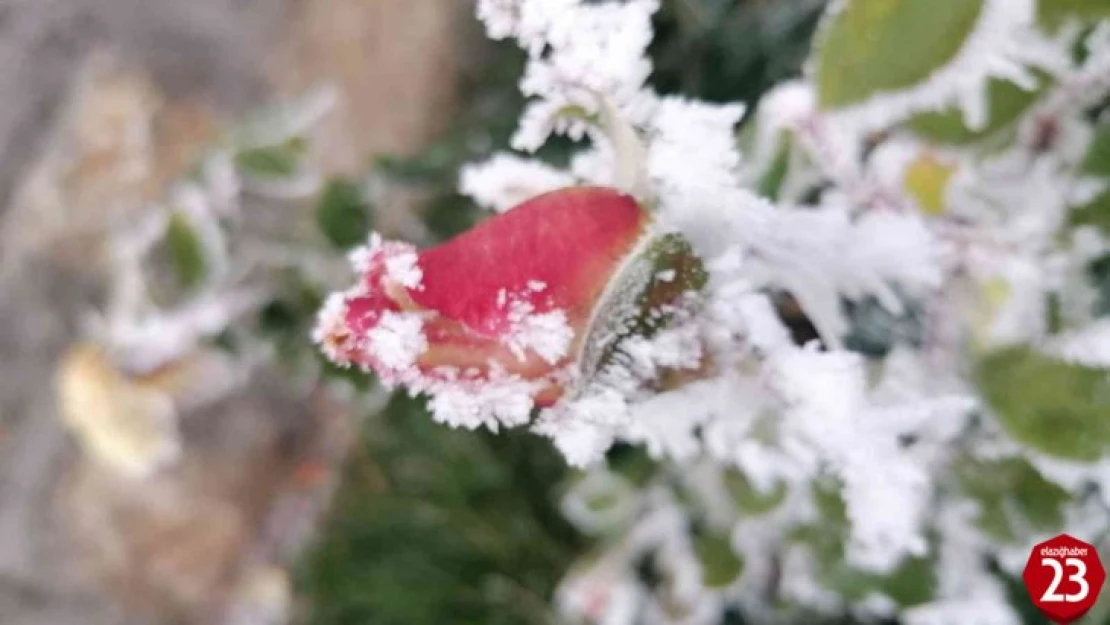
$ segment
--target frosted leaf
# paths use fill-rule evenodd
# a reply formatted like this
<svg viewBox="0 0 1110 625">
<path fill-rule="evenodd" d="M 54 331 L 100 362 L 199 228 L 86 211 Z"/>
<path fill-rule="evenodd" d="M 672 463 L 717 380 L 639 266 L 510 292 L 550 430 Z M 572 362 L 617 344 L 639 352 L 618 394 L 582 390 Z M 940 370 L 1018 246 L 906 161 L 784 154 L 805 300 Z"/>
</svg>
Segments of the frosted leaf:
<svg viewBox="0 0 1110 625">
<path fill-rule="evenodd" d="M 1046 351 L 1070 362 L 1095 367 L 1110 367 L 1110 320 L 1100 320 L 1085 328 L 1069 332 L 1065 334 L 1054 338 L 1049 342 Z"/>
<path fill-rule="evenodd" d="M 549 437 L 571 465 L 577 467 L 585 467 L 601 461 L 606 450 L 613 444 L 616 429 L 627 422 L 628 412 L 624 399 L 617 393 L 605 390 L 586 395 L 543 412 L 533 429 L 536 433 Z"/>
<path fill-rule="evenodd" d="M 553 131 L 580 140 L 598 121 L 601 97 L 608 97 L 624 113 L 642 117 L 651 97 L 641 90 L 652 68 L 644 53 L 651 39 L 650 16 L 658 7 L 656 0 L 635 0 L 631 2 L 586 4 L 573 1 L 561 0 L 557 2 L 482 2 L 479 9 L 489 28 L 499 36 L 514 36 L 530 57 L 520 84 L 523 94 L 542 98 L 529 105 L 512 140 L 515 149 L 534 152 Z"/>
<path fill-rule="evenodd" d="M 216 214 L 225 218 L 233 218 L 238 216 L 239 200 L 242 185 L 235 167 L 232 155 L 226 151 L 221 150 L 215 152 L 205 159 L 202 165 L 202 176 L 206 194 Z"/>
<path fill-rule="evenodd" d="M 537 433 L 544 434 L 552 439 L 555 446 L 564 456 L 570 466 L 581 468 L 592 465 L 600 461 L 605 453 L 614 441 L 614 434 L 610 429 L 596 424 L 580 422 L 573 422 L 555 426 L 550 423 L 544 423 L 542 428 L 537 428 Z"/>
<path fill-rule="evenodd" d="M 942 279 L 940 257 L 942 252 L 935 238 L 920 215 L 883 211 L 872 211 L 859 218 L 854 225 L 852 236 L 855 243 L 849 250 L 854 256 L 853 261 L 860 267 L 873 267 L 885 281 L 902 287 L 908 293 L 920 295 L 940 286 Z"/>
<path fill-rule="evenodd" d="M 298 98 L 273 106 L 259 113 L 244 123 L 234 134 L 233 141 L 238 149 L 247 149 L 279 145 L 292 138 L 304 135 L 321 121 L 339 103 L 340 93 L 334 85 L 325 85 L 313 89 Z"/>
<path fill-rule="evenodd" d="M 596 142 L 589 148 L 578 152 L 571 159 L 570 168 L 573 175 L 584 182 L 599 185 L 609 184 L 615 177 L 615 156 L 611 145 L 607 142 Z"/>
<path fill-rule="evenodd" d="M 209 284 L 220 283 L 230 270 L 230 260 L 227 240 L 223 227 L 218 220 L 219 216 L 204 188 L 192 183 L 182 183 L 172 190 L 168 204 L 185 218 L 200 242 L 204 253 L 204 260 L 206 272 L 205 281 Z"/>
<path fill-rule="evenodd" d="M 307 198 L 317 193 L 323 187 L 323 178 L 317 172 L 303 169 L 288 177 L 280 178 L 267 178 L 241 173 L 244 190 L 263 197 L 279 200 L 295 200 Z"/>
<path fill-rule="evenodd" d="M 151 372 L 191 351 L 201 340 L 214 336 L 225 330 L 232 322 L 257 309 L 264 301 L 263 294 L 256 290 L 239 290 L 227 292 L 214 292 L 201 295 L 173 310 L 151 311 L 136 318 L 118 320 L 99 329 L 97 338 L 112 346 L 113 357 L 129 372 L 144 373 Z"/>
<path fill-rule="evenodd" d="M 663 218 L 680 229 L 704 256 L 710 257 L 724 250 L 717 241 L 731 232 L 717 233 L 712 230 L 728 217 L 727 210 L 743 211 L 743 199 L 730 203 L 730 192 L 738 186 L 740 157 L 733 139 L 734 128 L 745 111 L 741 105 L 722 106 L 705 104 L 678 98 L 664 98 L 653 118 L 647 157 L 647 171 L 661 203 L 660 211 Z"/>
<path fill-rule="evenodd" d="M 1000 268 L 999 278 L 1005 286 L 1005 291 L 993 312 L 993 317 L 990 323 L 988 336 L 992 345 L 1000 346 L 1016 344 L 1039 339 L 1045 332 L 1044 321 L 1046 317 L 1044 308 L 1045 302 L 1043 296 L 1046 285 L 1046 277 L 1042 267 L 1035 258 L 1019 258 L 1011 257 L 1006 265 Z"/>
<path fill-rule="evenodd" d="M 560 508 L 569 521 L 584 532 L 595 533 L 613 530 L 630 521 L 637 512 L 637 493 L 634 487 L 618 473 L 599 468 L 587 472 L 585 476 L 574 484 L 563 497 L 560 503 Z M 593 504 L 599 499 L 605 501 L 607 505 L 601 506 Z"/>
<path fill-rule="evenodd" d="M 653 457 L 685 461 L 693 460 L 702 450 L 702 443 L 697 434 L 697 429 L 719 414 L 727 414 L 728 405 L 726 401 L 713 402 L 714 398 L 728 399 L 730 395 L 723 395 L 718 381 L 703 381 L 689 384 L 677 390 L 658 394 L 647 400 L 630 407 L 631 418 L 627 428 L 622 429 L 621 438 L 627 441 L 642 444 Z"/>
<path fill-rule="evenodd" d="M 986 80 L 991 77 L 1000 77 L 1032 88 L 1036 81 L 1026 67 L 1039 61 L 1038 52 L 1044 52 L 1033 29 L 1034 7 L 1033 0 L 983 0 L 979 15 L 972 30 L 955 56 L 926 78 L 909 88 L 877 93 L 861 102 L 829 113 L 836 123 L 851 127 L 860 133 L 886 128 L 916 112 L 937 110 L 955 101 L 969 115 L 968 125 L 974 129 L 984 122 Z"/>
<path fill-rule="evenodd" d="M 635 578 L 635 574 L 631 567 L 619 560 L 603 560 L 584 570 L 575 570 L 562 582 L 556 592 L 555 600 L 560 613 L 570 618 L 600 625 L 633 625 L 647 596 L 646 590 Z"/>
<path fill-rule="evenodd" d="M 781 590 L 784 596 L 820 613 L 835 614 L 843 608 L 844 600 L 839 594 L 823 586 L 818 580 L 818 563 L 815 556 L 808 550 L 800 548 L 789 548 L 782 559 Z"/>
<path fill-rule="evenodd" d="M 810 350 L 791 350 L 777 355 L 772 364 L 776 373 L 775 384 L 788 404 L 786 427 L 824 457 L 844 482 L 844 497 L 851 526 L 849 557 L 856 565 L 869 570 L 890 571 L 905 554 L 921 555 L 926 547 L 920 526 L 931 491 L 931 484 L 924 469 L 903 453 L 897 438 L 882 427 L 884 419 L 873 420 L 877 416 L 866 395 L 861 364 L 856 356 L 845 353 L 821 353 Z"/>
</svg>

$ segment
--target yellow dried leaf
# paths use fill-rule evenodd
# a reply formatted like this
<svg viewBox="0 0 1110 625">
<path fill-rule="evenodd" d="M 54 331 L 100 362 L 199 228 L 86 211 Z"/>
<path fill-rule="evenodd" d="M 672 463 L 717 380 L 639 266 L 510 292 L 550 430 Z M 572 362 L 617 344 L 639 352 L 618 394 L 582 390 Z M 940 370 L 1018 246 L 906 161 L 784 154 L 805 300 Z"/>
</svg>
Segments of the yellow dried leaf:
<svg viewBox="0 0 1110 625">
<path fill-rule="evenodd" d="M 1011 297 L 1012 290 L 1008 280 L 997 276 L 988 279 L 981 283 L 978 289 L 978 301 L 971 328 L 973 343 L 979 347 L 984 347 L 989 344 L 988 338 L 999 312 Z"/>
<path fill-rule="evenodd" d="M 171 395 L 150 384 L 143 384 L 122 374 L 98 347 L 79 343 L 64 356 L 57 371 L 57 391 L 62 420 L 77 438 L 85 452 L 93 459 L 127 476 L 144 477 L 176 460 L 181 453 L 176 414 Z"/>
<path fill-rule="evenodd" d="M 914 198 L 923 212 L 930 215 L 938 215 L 943 214 L 945 207 L 945 198 L 948 185 L 956 170 L 955 166 L 940 159 L 930 154 L 925 153 L 920 155 L 907 166 L 903 176 L 903 180 L 906 191 Z"/>
</svg>

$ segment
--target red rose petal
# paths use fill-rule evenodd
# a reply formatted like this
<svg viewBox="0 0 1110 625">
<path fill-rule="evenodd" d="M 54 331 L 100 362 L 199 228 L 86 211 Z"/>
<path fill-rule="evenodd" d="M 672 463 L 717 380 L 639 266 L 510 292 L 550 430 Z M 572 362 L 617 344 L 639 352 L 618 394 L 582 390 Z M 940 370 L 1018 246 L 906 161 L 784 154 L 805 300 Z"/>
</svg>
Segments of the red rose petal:
<svg viewBox="0 0 1110 625">
<path fill-rule="evenodd" d="M 632 197 L 606 188 L 573 188 L 541 195 L 485 222 L 446 243 L 417 254 L 416 264 L 423 276 L 418 287 L 406 288 L 390 278 L 385 266 L 388 258 L 413 251 L 407 244 L 376 242 L 360 262 L 362 288 L 345 299 L 341 327 L 334 330 L 329 338 L 335 352 L 352 362 L 373 368 L 389 378 L 402 373 L 384 370 L 374 354 L 368 353 L 362 340 L 378 325 L 386 312 L 421 314 L 427 347 L 414 363 L 420 375 L 428 381 L 487 380 L 494 369 L 528 380 L 543 381 L 532 398 L 537 406 L 551 406 L 563 393 L 561 374 L 575 356 L 596 303 L 615 272 L 637 244 L 649 219 Z M 531 350 L 513 352 L 506 339 L 514 327 L 513 306 L 524 303 L 532 315 L 561 310 L 570 326 L 572 341 L 565 357 L 553 364 Z"/>
<path fill-rule="evenodd" d="M 585 187 L 557 191 L 541 195 L 487 221 L 444 244 L 420 253 L 418 264 L 423 273 L 422 290 L 409 290 L 409 296 L 417 304 L 463 324 L 472 331 L 495 338 L 510 329 L 508 299 L 530 303 L 535 314 L 557 309 L 565 311 L 572 327 L 579 328 L 587 321 L 594 304 L 614 271 L 635 245 L 649 217 L 632 197 L 612 189 Z M 531 290 L 530 284 L 542 283 L 542 290 Z"/>
</svg>

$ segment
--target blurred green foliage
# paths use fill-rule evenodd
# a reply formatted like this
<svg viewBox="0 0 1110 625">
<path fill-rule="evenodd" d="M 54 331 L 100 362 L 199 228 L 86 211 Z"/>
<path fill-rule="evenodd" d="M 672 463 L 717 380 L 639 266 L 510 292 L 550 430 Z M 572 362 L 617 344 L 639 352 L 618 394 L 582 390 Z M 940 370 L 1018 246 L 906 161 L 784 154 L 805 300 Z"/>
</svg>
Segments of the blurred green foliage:
<svg viewBox="0 0 1110 625">
<path fill-rule="evenodd" d="M 1013 125 L 1051 84 L 1051 79 L 1046 73 L 1038 72 L 1036 77 L 1040 82 L 1038 89 L 1027 91 L 1009 81 L 994 79 L 989 80 L 987 96 L 988 101 L 987 122 L 982 128 L 975 130 L 967 129 L 962 113 L 957 107 L 953 106 L 937 112 L 919 114 L 910 119 L 907 127 L 923 139 L 944 144 L 967 145 L 993 138 Z"/>
<path fill-rule="evenodd" d="M 199 285 L 204 279 L 208 271 L 207 256 L 197 233 L 187 217 L 181 211 L 173 211 L 170 216 L 166 235 L 166 246 L 171 266 L 178 282 L 183 289 L 191 289 Z"/>
<path fill-rule="evenodd" d="M 1059 486 L 1047 480 L 1026 460 L 1017 458 L 988 461 L 964 457 L 957 463 L 956 474 L 963 490 L 980 504 L 977 523 L 984 532 L 1000 541 L 1024 546 L 1025 535 L 1019 531 L 1031 529 L 1046 536 L 1060 531 L 1064 522 L 1062 506 L 1070 499 L 1070 495 Z"/>
<path fill-rule="evenodd" d="M 288 178 L 297 172 L 305 156 L 306 145 L 303 139 L 295 138 L 278 145 L 250 148 L 243 150 L 236 155 L 236 166 L 243 172 L 263 178 Z"/>
<path fill-rule="evenodd" d="M 654 23 L 656 37 L 649 50 L 656 69 L 651 81 L 661 93 L 680 93 L 686 96 L 714 102 L 742 101 L 754 104 L 765 91 L 783 80 L 796 77 L 810 50 L 811 39 L 824 6 L 823 0 L 664 0 Z"/>
<path fill-rule="evenodd" d="M 984 4 L 983 0 L 949 0 L 944 3 L 945 10 L 938 10 L 935 0 L 860 0 L 845 4 L 843 9 L 834 14 L 822 30 L 815 48 L 815 78 L 820 106 L 833 109 L 862 102 L 875 94 L 903 89 L 918 84 L 959 52 L 968 34 L 972 31 Z"/>
<path fill-rule="evenodd" d="M 318 228 L 331 244 L 341 249 L 347 249 L 363 243 L 366 238 L 366 233 L 371 230 L 371 222 L 372 209 L 361 186 L 354 182 L 341 179 L 335 179 L 327 182 L 317 203 L 316 218 Z"/>
<path fill-rule="evenodd" d="M 1014 439 L 1050 456 L 1079 461 L 1095 461 L 1104 456 L 1110 447 L 1110 385 L 1104 371 L 1044 355 L 1027 346 L 1021 345 L 996 350 L 986 355 L 978 365 L 977 375 L 978 387 L 1003 426 Z"/>
<path fill-rule="evenodd" d="M 509 625 L 548 622 L 550 591 L 581 546 L 578 538 L 548 498 L 549 488 L 563 476 L 565 462 L 546 441 L 525 433 L 494 434 L 450 429 L 430 420 L 421 401 L 397 393 L 383 415 L 366 423 L 361 443 L 350 461 L 331 516 L 314 551 L 301 572 L 302 589 L 312 598 L 313 610 L 308 623 L 323 625 L 408 625 L 430 623 Z"/>
<path fill-rule="evenodd" d="M 818 577 L 826 587 L 836 591 L 849 600 L 859 600 L 874 592 L 884 593 L 901 606 L 910 606 L 926 602 L 932 598 L 937 582 L 933 554 L 906 558 L 890 575 L 884 576 L 863 572 L 852 567 L 845 558 L 850 529 L 845 502 L 841 496 L 839 484 L 830 483 L 815 491 L 815 502 L 822 522 L 800 527 L 794 531 L 793 539 L 809 545 L 817 559 Z"/>
</svg>

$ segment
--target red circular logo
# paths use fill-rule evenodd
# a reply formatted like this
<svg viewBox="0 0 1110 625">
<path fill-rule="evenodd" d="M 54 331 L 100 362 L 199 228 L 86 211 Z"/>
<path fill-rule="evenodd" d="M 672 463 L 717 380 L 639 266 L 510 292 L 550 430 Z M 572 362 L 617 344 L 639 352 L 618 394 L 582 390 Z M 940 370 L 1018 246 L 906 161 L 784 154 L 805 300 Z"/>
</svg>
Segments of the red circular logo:
<svg viewBox="0 0 1110 625">
<path fill-rule="evenodd" d="M 1061 625 L 1066 625 L 1080 618 L 1093 607 L 1106 579 L 1106 572 L 1093 545 L 1066 534 L 1062 534 L 1034 546 L 1023 573 L 1023 580 L 1034 605 L 1050 620 Z"/>
</svg>

